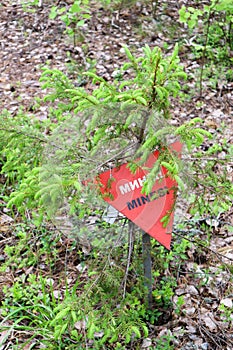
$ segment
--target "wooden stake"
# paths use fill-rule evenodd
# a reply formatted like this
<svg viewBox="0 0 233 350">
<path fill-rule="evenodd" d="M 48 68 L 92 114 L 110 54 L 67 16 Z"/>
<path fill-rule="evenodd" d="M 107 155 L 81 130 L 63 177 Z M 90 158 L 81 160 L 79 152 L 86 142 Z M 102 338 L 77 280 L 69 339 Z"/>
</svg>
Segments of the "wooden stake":
<svg viewBox="0 0 233 350">
<path fill-rule="evenodd" d="M 144 273 L 145 285 L 148 291 L 147 299 L 146 301 L 148 306 L 148 310 L 152 308 L 152 271 L 151 252 L 151 237 L 147 233 L 143 232 L 142 237 L 142 243 L 143 259 Z"/>
</svg>

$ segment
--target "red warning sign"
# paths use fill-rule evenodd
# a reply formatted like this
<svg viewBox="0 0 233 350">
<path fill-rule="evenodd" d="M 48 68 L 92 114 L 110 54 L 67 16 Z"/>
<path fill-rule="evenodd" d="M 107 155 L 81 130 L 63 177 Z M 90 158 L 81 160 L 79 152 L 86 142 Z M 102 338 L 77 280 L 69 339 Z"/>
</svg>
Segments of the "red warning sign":
<svg viewBox="0 0 233 350">
<path fill-rule="evenodd" d="M 168 249 L 170 249 L 172 226 L 173 224 L 175 199 L 177 190 L 177 184 L 175 180 L 167 176 L 167 169 L 162 167 L 159 176 L 155 180 L 154 186 L 148 195 L 142 194 L 142 187 L 147 175 L 149 171 L 140 168 L 133 174 L 130 170 L 127 162 L 118 167 L 104 172 L 98 176 L 98 180 L 101 184 L 100 189 L 103 195 L 103 199 L 155 239 Z M 151 169 L 158 158 L 159 152 L 155 151 L 148 159 L 143 168 Z M 182 145 L 179 141 L 169 146 L 179 154 L 181 153 Z M 166 215 L 170 215 L 169 222 L 165 228 L 161 221 Z"/>
</svg>

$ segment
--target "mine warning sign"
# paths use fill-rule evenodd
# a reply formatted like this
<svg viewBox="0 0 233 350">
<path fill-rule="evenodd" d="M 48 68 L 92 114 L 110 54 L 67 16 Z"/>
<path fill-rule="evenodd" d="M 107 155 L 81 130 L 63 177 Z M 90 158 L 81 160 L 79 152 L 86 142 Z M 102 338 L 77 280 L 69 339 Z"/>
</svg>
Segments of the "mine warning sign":
<svg viewBox="0 0 233 350">
<path fill-rule="evenodd" d="M 149 171 L 157 160 L 159 155 L 159 151 L 154 151 L 149 157 L 146 163 L 142 167 L 137 169 L 136 173 L 132 173 L 129 168 L 127 163 L 104 172 L 98 175 L 98 181 L 100 184 L 100 190 L 103 195 L 103 199 L 111 205 L 139 227 L 167 248 L 170 249 L 172 226 L 173 224 L 175 199 L 177 190 L 177 182 L 167 175 L 167 169 L 162 167 L 158 176 L 150 193 L 146 195 L 142 191 L 143 184 Z M 182 146 L 181 142 L 175 142 L 169 147 L 180 155 Z M 169 221 L 165 228 L 161 219 L 167 216 L 169 214 Z"/>
</svg>

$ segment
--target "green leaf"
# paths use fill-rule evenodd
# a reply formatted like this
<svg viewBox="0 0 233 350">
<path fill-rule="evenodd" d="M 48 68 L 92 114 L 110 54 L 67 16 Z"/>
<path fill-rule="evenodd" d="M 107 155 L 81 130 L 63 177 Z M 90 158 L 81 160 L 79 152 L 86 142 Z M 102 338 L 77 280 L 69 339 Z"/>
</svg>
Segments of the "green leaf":
<svg viewBox="0 0 233 350">
<path fill-rule="evenodd" d="M 55 329 L 54 333 L 54 337 L 57 341 L 60 338 L 65 331 L 68 325 L 68 323 L 64 323 L 64 324 L 56 326 Z"/>
<path fill-rule="evenodd" d="M 131 95 L 127 93 L 121 93 L 123 94 L 116 95 L 116 99 L 117 98 L 120 100 L 132 100 L 133 99 L 132 95 Z"/>
<path fill-rule="evenodd" d="M 184 133 L 187 128 L 187 126 L 188 125 L 184 124 L 178 127 L 177 128 L 175 131 L 175 135 L 178 135 L 183 133 L 183 131 Z"/>
<path fill-rule="evenodd" d="M 177 183 L 179 188 L 184 191 L 185 189 L 185 185 L 183 181 L 180 177 L 181 176 L 175 175 L 174 174 L 174 179 Z"/>
<path fill-rule="evenodd" d="M 171 61 L 174 61 L 178 55 L 179 49 L 178 43 L 176 43 L 171 57 Z"/>
<path fill-rule="evenodd" d="M 67 15 L 66 14 L 61 16 L 61 20 L 67 25 L 65 26 L 69 26 L 71 22 L 71 21 Z"/>
<path fill-rule="evenodd" d="M 180 72 L 182 71 L 173 73 L 173 76 L 171 77 L 176 78 L 180 78 L 186 80 L 187 78 L 187 74 L 184 72 Z"/>
<path fill-rule="evenodd" d="M 123 47 L 126 54 L 130 61 L 133 61 L 134 59 L 134 58 L 130 51 L 128 47 L 124 45 Z"/>
<path fill-rule="evenodd" d="M 91 17 L 91 15 L 89 14 L 84 14 L 81 16 L 85 19 L 90 19 Z"/>
<path fill-rule="evenodd" d="M 164 228 L 168 226 L 170 219 L 170 214 L 169 213 L 167 214 L 162 218 L 161 218 L 160 222 L 164 224 L 163 225 Z"/>
<path fill-rule="evenodd" d="M 198 134 L 204 135 L 211 139 L 212 138 L 213 138 L 212 134 L 208 131 L 204 129 L 200 128 L 195 128 L 195 132 L 200 133 Z"/>
<path fill-rule="evenodd" d="M 77 321 L 77 316 L 75 311 L 73 310 L 71 310 L 71 316 L 74 323 Z"/>
<path fill-rule="evenodd" d="M 59 322 L 63 320 L 63 318 L 65 318 L 66 317 L 69 312 L 70 314 L 70 308 L 69 306 L 65 308 L 60 311 L 56 316 L 50 323 L 50 326 L 53 326 Z"/>
<path fill-rule="evenodd" d="M 147 102 L 146 99 L 140 96 L 138 96 L 137 98 L 136 96 L 136 101 L 140 104 L 145 105 L 143 106 L 147 106 Z"/>
<path fill-rule="evenodd" d="M 128 332 L 125 336 L 125 342 L 126 344 L 130 343 L 131 339 L 131 336 Z"/>
<path fill-rule="evenodd" d="M 143 50 L 148 58 L 150 58 L 152 53 L 152 52 L 149 46 L 146 44 L 144 48 L 143 49 Z"/>
<path fill-rule="evenodd" d="M 69 12 L 73 13 L 77 13 L 81 12 L 82 9 L 81 8 L 77 3 L 75 3 L 70 7 Z"/>
<path fill-rule="evenodd" d="M 182 23 L 187 23 L 187 19 L 190 17 L 190 13 L 188 12 L 187 11 L 185 6 L 183 5 L 179 11 L 179 21 Z"/>
<path fill-rule="evenodd" d="M 189 125 L 194 125 L 198 123 L 203 123 L 203 120 L 199 117 L 195 117 L 197 118 L 193 118 L 189 123 Z"/>
<path fill-rule="evenodd" d="M 94 338 L 94 334 L 96 330 L 95 324 L 93 323 L 91 323 L 88 329 L 87 334 L 88 339 L 92 339 Z"/>
<path fill-rule="evenodd" d="M 161 162 L 161 166 L 165 167 L 172 175 L 174 171 L 174 166 L 167 162 L 163 161 Z"/>
<path fill-rule="evenodd" d="M 117 333 L 113 334 L 113 335 L 109 341 L 109 343 L 113 343 L 117 341 L 118 337 Z"/>
<path fill-rule="evenodd" d="M 163 100 L 165 96 L 164 95 L 163 91 L 161 87 L 156 86 L 155 88 L 156 92 L 158 95 L 161 101 L 162 100 Z"/>
<path fill-rule="evenodd" d="M 84 25 L 85 24 L 85 20 L 81 20 L 77 22 L 77 26 L 80 27 Z"/>
<path fill-rule="evenodd" d="M 66 12 L 67 8 L 66 10 L 66 7 L 63 7 L 58 10 L 59 15 Z"/>
<path fill-rule="evenodd" d="M 53 310 L 54 313 L 56 314 L 58 311 L 63 309 L 64 308 L 64 304 L 61 303 L 57 305 Z"/>
<path fill-rule="evenodd" d="M 148 327 L 146 325 L 142 324 L 141 326 L 144 332 L 144 336 L 147 337 L 148 337 L 149 333 Z"/>
<path fill-rule="evenodd" d="M 132 63 L 131 62 L 127 62 L 126 64 L 125 62 L 122 68 L 124 71 L 125 71 L 132 67 Z"/>
<path fill-rule="evenodd" d="M 221 0 L 217 2 L 216 3 L 214 7 L 215 10 L 218 11 L 227 11 L 232 12 L 233 10 L 233 4 L 232 0 Z"/>
<path fill-rule="evenodd" d="M 135 333 L 136 337 L 141 338 L 141 334 L 139 328 L 135 326 L 132 326 L 131 328 L 134 333 Z"/>
<path fill-rule="evenodd" d="M 50 11 L 49 18 L 51 19 L 55 19 L 57 16 L 58 15 L 57 10 L 57 6 L 52 6 L 51 10 Z"/>
</svg>

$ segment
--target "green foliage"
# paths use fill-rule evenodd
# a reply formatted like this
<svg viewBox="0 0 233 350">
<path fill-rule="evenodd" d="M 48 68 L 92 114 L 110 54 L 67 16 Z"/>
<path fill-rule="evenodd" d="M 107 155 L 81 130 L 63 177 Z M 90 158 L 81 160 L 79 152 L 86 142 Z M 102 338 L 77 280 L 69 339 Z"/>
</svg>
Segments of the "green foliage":
<svg viewBox="0 0 233 350">
<path fill-rule="evenodd" d="M 35 343 L 49 345 L 51 349 L 56 349 L 56 344 L 59 345 L 56 341 L 60 337 L 57 326 L 56 333 L 54 333 L 51 323 L 56 319 L 58 312 L 59 304 L 59 300 L 56 299 L 53 294 L 54 291 L 49 280 L 42 277 L 38 277 L 31 273 L 29 276 L 22 275 L 9 290 L 5 290 L 6 297 L 3 304 L 3 310 L 2 315 L 5 316 L 1 324 L 1 329 L 9 327 L 3 325 L 5 325 L 6 320 L 12 320 L 15 329 L 22 330 L 26 333 L 30 334 L 31 331 L 33 336 L 30 336 L 30 341 L 35 339 Z M 26 283 L 26 276 L 29 283 Z M 65 301 L 69 298 L 66 295 Z M 66 327 L 62 327 L 64 332 Z M 63 321 L 62 326 L 65 325 Z"/>
<path fill-rule="evenodd" d="M 200 16 L 204 13 L 201 10 L 190 7 L 187 8 L 183 5 L 181 9 L 179 11 L 179 15 L 180 15 L 179 19 L 181 23 L 187 23 L 189 28 L 192 29 L 196 26 L 199 16 Z"/>
<path fill-rule="evenodd" d="M 37 118 L 29 117 L 20 111 L 13 119 L 7 111 L 4 111 L 0 117 L 0 152 L 1 174 L 5 175 L 8 186 L 12 192 L 8 197 L 8 193 L 5 193 L 4 199 L 7 200 L 10 208 L 14 207 L 15 205 L 21 214 L 25 214 L 25 205 L 27 205 L 28 209 L 36 207 L 34 197 L 39 188 L 38 178 L 40 169 L 39 164 L 41 160 L 41 155 L 44 144 L 48 141 L 44 133 L 44 129 L 49 125 L 46 121 L 41 123 Z M 12 191 L 13 187 L 16 192 Z"/>
<path fill-rule="evenodd" d="M 41 131 L 41 125 L 38 120 L 31 118 L 20 112 L 13 120 L 6 110 L 0 117 L 0 150 L 1 148 L 0 160 L 2 164 L 1 172 L 8 175 L 10 181 L 18 181 L 23 178 L 26 172 L 36 167 L 39 161 L 40 152 L 45 138 Z"/>
<path fill-rule="evenodd" d="M 117 299 L 119 302 L 119 290 L 114 288 L 114 300 L 104 303 L 105 297 L 100 283 L 96 286 L 99 288 L 90 288 L 90 284 L 86 285 L 82 294 L 80 294 L 82 288 L 78 280 L 73 287 L 60 292 L 58 297 L 49 278 L 48 279 L 31 274 L 29 276 L 21 275 L 10 289 L 4 288 L 5 298 L 2 307 L 2 316 L 4 317 L 1 324 L 1 329 L 9 327 L 4 324 L 8 320 L 12 321 L 15 329 L 24 331 L 26 333 L 32 332 L 33 336 L 29 339 L 34 339 L 36 344 L 38 343 L 46 345 L 50 344 L 50 348 L 55 350 L 60 343 L 75 344 L 81 346 L 88 340 L 93 340 L 96 349 L 101 349 L 104 344 L 109 344 L 116 343 L 119 339 L 123 345 L 132 341 L 132 337 L 140 338 L 142 336 L 148 336 L 148 330 L 146 325 L 140 318 L 139 314 L 144 308 L 136 297 L 129 296 L 125 301 L 121 301 L 121 305 L 117 304 Z M 102 303 L 101 309 L 95 307 L 97 303 Z"/>
<path fill-rule="evenodd" d="M 225 60 L 229 64 L 231 60 L 230 55 L 230 51 L 232 50 L 233 34 L 232 24 L 233 20 L 233 6 L 231 0 L 219 0 L 221 1 L 212 0 L 209 6 L 204 5 L 202 10 L 192 7 L 188 7 L 182 6 L 179 12 L 181 23 L 186 23 L 191 30 L 197 27 L 200 20 L 204 23 L 204 30 L 203 37 L 198 35 L 197 41 L 192 43 L 194 50 L 196 50 L 196 54 L 201 57 L 205 51 L 205 55 L 213 61 L 222 62 Z"/>
<path fill-rule="evenodd" d="M 74 47 L 76 44 L 76 38 L 78 31 L 78 29 L 84 25 L 86 20 L 90 18 L 90 15 L 89 0 L 74 0 L 73 4 L 68 6 L 60 7 L 56 6 L 52 6 L 51 11 L 49 17 L 50 19 L 54 19 L 58 17 L 63 21 L 66 27 L 66 33 L 72 37 L 73 37 L 74 41 Z"/>
<path fill-rule="evenodd" d="M 224 141 L 221 145 L 215 141 L 212 146 L 206 151 L 204 156 L 204 152 L 200 150 L 194 154 L 194 160 L 192 166 L 194 171 L 199 171 L 199 182 L 195 184 L 196 192 L 190 199 L 190 213 L 194 215 L 197 214 L 201 216 L 205 214 L 218 216 L 219 214 L 229 210 L 232 204 L 233 194 L 233 185 L 227 170 L 227 164 L 232 158 L 232 147 L 224 143 Z M 202 157 L 210 157 L 204 167 L 199 167 L 198 162 Z M 226 152 L 224 159 L 218 159 L 216 156 L 222 152 Z M 211 192 L 211 201 L 209 200 L 210 196 Z M 221 196 L 224 192 L 224 198 Z M 221 171 L 216 170 L 221 168 Z"/>
<path fill-rule="evenodd" d="M 0 326 L 2 330 L 9 330 L 13 327 L 15 331 L 23 332 L 25 337 L 18 346 L 24 346 L 31 341 L 37 346 L 42 345 L 51 350 L 62 349 L 80 349 L 87 344 L 97 349 L 112 347 L 121 349 L 126 348 L 128 344 L 136 349 L 140 347 L 142 338 L 148 337 L 149 331 L 149 322 L 156 324 L 160 322 L 161 316 L 160 307 L 165 310 L 171 306 L 171 298 L 176 281 L 169 276 L 165 277 L 164 263 L 170 261 L 170 255 L 162 247 L 158 250 L 153 249 L 153 259 L 159 259 L 161 266 L 158 271 L 162 278 L 157 282 L 154 294 L 154 309 L 149 313 L 143 301 L 144 292 L 143 279 L 138 277 L 140 265 L 137 261 L 141 259 L 140 242 L 136 243 L 135 250 L 136 255 L 131 267 L 131 276 L 127 283 L 127 287 L 130 291 L 123 300 L 122 293 L 122 282 L 124 278 L 126 261 L 122 247 L 113 249 L 110 254 L 97 254 L 93 260 L 84 260 L 83 264 L 87 269 L 87 275 L 83 274 L 75 277 L 75 285 L 68 280 L 54 283 L 54 276 L 43 276 L 36 273 L 23 273 L 16 279 L 11 287 L 5 287 L 3 291 L 4 297 L 1 308 L 1 321 Z M 48 254 L 52 255 L 56 247 L 54 237 L 47 231 L 38 231 L 34 233 L 37 240 L 40 235 L 40 241 L 50 245 L 44 244 L 44 252 L 40 253 L 43 262 L 46 249 Z M 20 246 L 23 239 L 24 249 L 32 250 L 32 238 L 29 234 L 29 227 L 18 227 L 17 234 Z M 15 262 L 11 260 L 9 264 L 17 264 L 22 256 L 22 250 L 14 249 Z M 163 338 L 164 345 L 172 343 L 172 337 Z M 26 260 L 19 268 L 28 268 L 29 264 Z M 33 266 L 37 266 L 41 258 L 40 256 L 38 261 L 34 261 Z M 182 245 L 180 249 L 184 254 L 186 248 Z M 55 257 L 51 255 L 52 262 L 56 261 Z M 161 338 L 155 344 L 162 344 Z M 179 251 L 175 247 L 174 254 Z M 7 344 L 7 335 L 5 340 Z"/>
<path fill-rule="evenodd" d="M 12 227 L 12 237 L 14 240 L 14 244 L 6 244 L 4 249 L 4 253 L 6 257 L 5 262 L 1 264 L 0 272 L 1 270 L 3 272 L 10 268 L 13 271 L 18 269 L 22 269 L 37 265 L 41 260 L 50 268 L 57 254 L 56 244 L 59 239 L 59 236 L 55 236 L 54 232 L 51 233 L 41 226 L 38 228 L 34 227 L 34 229 L 28 224 L 19 224 Z M 40 241 L 38 243 L 38 236 L 40 237 Z"/>
<path fill-rule="evenodd" d="M 134 0 L 101 0 L 99 1 L 104 7 L 109 8 L 113 10 L 117 9 L 128 8 L 134 5 L 138 1 Z"/>
<path fill-rule="evenodd" d="M 232 307 L 230 305 L 228 306 L 227 306 L 222 303 L 221 303 L 219 307 L 219 311 L 221 312 L 221 318 L 222 318 L 224 322 L 231 322 L 232 325 L 233 323 Z"/>
<path fill-rule="evenodd" d="M 11 195 L 8 204 L 11 208 L 15 206 L 23 213 L 25 206 L 43 213 L 43 211 L 52 216 L 65 205 L 65 199 L 69 198 L 69 211 L 85 221 L 89 212 L 102 206 L 97 192 L 93 201 L 93 187 L 83 186 L 83 182 L 98 175 L 99 172 L 109 168 L 113 161 L 115 165 L 128 161 L 132 171 L 143 165 L 155 148 L 161 150 L 158 160 L 148 174 L 143 186 L 143 192 L 149 193 L 162 166 L 177 182 L 181 189 L 186 189 L 189 182 L 202 184 L 202 180 L 192 175 L 192 166 L 201 168 L 201 173 L 206 174 L 203 186 L 209 186 L 216 195 L 216 205 L 221 202 L 221 207 L 227 208 L 230 200 L 229 192 L 231 185 L 226 181 L 226 173 L 221 176 L 225 186 L 219 185 L 219 176 L 212 170 L 214 163 L 210 161 L 204 167 L 200 166 L 202 153 L 196 156 L 200 161 L 190 162 L 188 171 L 176 153 L 169 148 L 170 140 L 180 139 L 189 151 L 200 146 L 206 138 L 212 138 L 211 134 L 203 128 L 201 118 L 195 118 L 176 127 L 169 122 L 170 111 L 170 98 L 179 95 L 181 87 L 179 80 L 186 77 L 179 62 L 177 45 L 171 56 L 164 58 L 159 48 L 151 49 L 146 45 L 141 56 L 133 55 L 128 48 L 125 48 L 129 62 L 124 64 L 117 79 L 110 83 L 92 72 L 84 73 L 95 84 L 92 93 L 80 87 L 75 87 L 73 82 L 61 71 L 44 68 L 42 75 L 43 87 L 52 91 L 44 99 L 55 103 L 53 114 L 57 110 L 57 124 L 50 122 L 46 124 L 52 130 L 58 125 L 52 136 L 45 137 L 42 130 L 46 126 L 20 114 L 12 121 L 7 114 L 2 116 L 3 132 L 7 130 L 7 136 L 2 137 L 3 148 L 1 154 L 3 163 L 2 172 L 10 178 L 14 175 L 18 182 L 17 188 Z M 205 196 L 198 196 L 195 206 L 206 201 Z M 126 72 L 130 72 L 130 78 L 123 81 L 123 77 Z M 218 148 L 213 148 L 213 154 L 219 152 Z M 164 219 L 164 226 L 169 219 L 168 215 Z M 206 210 L 202 203 L 200 211 Z M 42 144 L 43 148 L 43 158 L 41 159 Z"/>
<path fill-rule="evenodd" d="M 33 7 L 38 7 L 39 3 L 39 0 L 21 0 L 22 7 L 25 12 L 30 12 L 34 13 L 36 12 L 36 8 Z"/>
<path fill-rule="evenodd" d="M 40 80 L 45 81 L 44 88 L 53 87 L 54 91 L 47 99 L 59 98 L 62 85 L 62 99 L 71 99 L 73 104 L 74 112 L 78 112 L 99 104 L 118 103 L 122 103 L 122 108 L 132 104 L 142 106 L 161 112 L 165 118 L 169 118 L 169 100 L 171 96 L 178 96 L 181 88 L 179 81 L 186 78 L 186 74 L 183 72 L 183 68 L 179 65 L 178 50 L 178 46 L 175 47 L 174 51 L 170 57 L 163 57 L 160 48 L 156 47 L 152 50 L 147 44 L 143 49 L 143 56 L 137 57 L 133 55 L 127 47 L 124 48 L 129 62 L 125 63 L 119 73 L 119 76 L 111 85 L 102 78 L 91 72 L 85 74 L 91 79 L 93 83 L 99 86 L 91 94 L 83 88 L 75 88 L 67 86 L 69 83 L 66 76 L 63 73 L 56 70 L 45 69 Z M 123 81 L 122 77 L 130 71 L 132 78 Z"/>
<path fill-rule="evenodd" d="M 164 336 L 163 336 L 158 340 L 156 342 L 156 347 L 153 348 L 153 350 L 175 350 L 175 348 L 173 344 L 172 346 L 172 342 L 174 338 L 174 336 L 166 335 Z"/>
<path fill-rule="evenodd" d="M 107 149 L 114 158 L 116 162 L 120 162 L 123 154 L 119 149 L 125 149 L 134 143 L 139 143 L 138 151 L 134 154 L 130 153 L 128 157 L 129 161 L 140 157 L 142 165 L 156 147 L 166 146 L 166 137 L 175 130 L 165 119 L 170 118 L 170 97 L 179 96 L 181 87 L 179 81 L 187 77 L 179 63 L 177 45 L 170 57 L 163 57 L 160 49 L 156 47 L 152 51 L 147 44 L 143 49 L 143 55 L 138 57 L 133 55 L 126 46 L 125 50 L 129 62 L 124 64 L 119 74 L 112 84 L 90 71 L 85 74 L 96 87 L 91 93 L 83 88 L 72 87 L 67 77 L 57 70 L 45 69 L 40 80 L 44 83 L 43 87 L 54 89 L 45 99 L 55 102 L 62 99 L 67 106 L 67 111 L 84 114 L 78 127 L 82 132 L 82 137 L 78 136 L 75 130 L 75 142 L 76 148 L 80 138 L 78 159 L 80 163 L 79 169 L 85 169 L 88 177 L 94 164 L 87 164 L 85 155 L 87 151 L 93 161 L 99 160 L 99 155 L 103 155 L 103 150 Z M 167 160 L 167 164 L 177 164 L 170 168 L 170 173 L 181 183 L 178 173 L 177 156 L 170 151 L 164 153 L 161 162 Z M 160 158 L 145 184 L 144 191 L 149 191 L 154 182 L 154 177 L 159 170 Z M 124 81 L 122 77 L 130 72 L 130 78 Z M 132 169 L 140 164 L 131 163 Z M 76 122 L 74 118 L 69 121 L 71 125 Z M 116 152 L 121 154 L 118 158 L 114 155 Z M 58 151 L 54 157 L 58 158 Z"/>
<path fill-rule="evenodd" d="M 102 223 L 103 203 L 98 190 L 90 180 L 100 172 L 128 161 L 133 172 L 143 164 L 154 149 L 160 150 L 160 156 L 148 175 L 143 187 L 145 193 L 149 192 L 161 167 L 174 178 L 190 200 L 190 213 L 199 216 L 207 213 L 217 215 L 229 209 L 232 203 L 233 186 L 228 177 L 226 164 L 233 156 L 233 147 L 226 144 L 220 145 L 205 128 L 200 117 L 175 126 L 172 120 L 171 99 L 182 96 L 182 81 L 186 76 L 179 61 L 177 44 L 171 56 L 165 56 L 158 46 L 152 49 L 146 45 L 141 55 L 133 53 L 125 46 L 127 61 L 117 73 L 112 83 L 95 74 L 93 68 L 74 81 L 59 70 L 44 68 L 41 80 L 50 92 L 45 99 L 45 103 L 51 103 L 50 116 L 52 120 L 41 121 L 20 111 L 14 118 L 5 110 L 0 117 L 0 154 L 1 174 L 5 174 L 8 192 L 2 197 L 12 211 L 32 217 L 34 225 L 17 225 L 12 228 L 12 242 L 5 245 L 3 256 L 5 260 L 0 271 L 16 271 L 21 275 L 15 279 L 11 287 L 5 287 L 1 311 L 1 330 L 8 330 L 2 342 L 6 344 L 14 329 L 26 337 L 14 342 L 14 349 L 22 349 L 32 341 L 31 347 L 71 350 L 83 349 L 88 346 L 94 349 L 125 349 L 129 346 L 134 349 L 141 349 L 141 339 L 148 336 L 151 324 L 162 324 L 163 312 L 173 307 L 177 315 L 185 302 L 181 296 L 174 306 L 171 302 L 176 284 L 176 278 L 179 267 L 187 258 L 187 252 L 191 246 L 189 240 L 177 238 L 170 253 L 153 241 L 152 260 L 157 269 L 154 273 L 153 310 L 147 310 L 144 301 L 146 292 L 142 278 L 142 265 L 141 241 L 136 241 L 133 260 L 130 264 L 125 296 L 122 290 L 124 284 L 127 261 L 124 252 L 124 240 L 119 242 L 116 238 L 120 235 L 127 237 L 123 224 L 110 225 Z M 232 15 L 232 4 L 223 0 L 201 10 L 181 8 L 181 20 L 194 29 L 198 19 L 211 13 L 226 14 L 224 25 L 218 22 L 216 36 L 208 41 L 212 48 L 228 24 L 231 29 Z M 53 7 L 50 16 L 53 20 L 58 16 L 65 24 L 69 35 L 75 36 L 78 29 L 89 17 L 89 1 L 74 1 L 73 5 L 65 8 Z M 79 266 L 73 265 L 71 273 L 81 267 L 76 283 L 65 277 L 62 282 L 38 275 L 38 268 L 45 266 L 55 274 L 59 267 L 58 253 L 67 264 L 69 250 L 75 251 Z M 48 231 L 41 223 L 48 217 L 60 215 L 63 210 L 73 221 L 76 231 L 64 237 L 57 233 L 60 228 L 56 223 L 57 231 Z M 169 334 L 159 339 L 153 339 L 154 349 L 174 349 L 172 338 Z M 78 242 L 82 234 L 92 241 L 92 251 L 85 255 L 80 250 Z M 184 161 L 169 147 L 170 143 L 178 139 L 184 144 Z M 226 320 L 231 321 L 230 309 L 223 305 L 219 309 Z M 210 137 L 213 144 L 207 151 L 202 152 L 201 145 Z M 205 269 L 205 279 L 200 283 L 206 283 L 210 272 Z M 80 88 L 81 83 L 89 81 L 88 88 Z M 195 189 L 196 193 L 191 195 L 188 182 Z M 224 152 L 225 160 L 218 159 L 219 152 Z M 162 220 L 165 226 L 169 218 L 169 212 Z M 209 34 L 215 31 L 214 23 L 211 22 Z M 89 224 L 93 216 L 95 225 Z M 222 170 L 215 171 L 218 164 Z M 51 134 L 43 132 L 48 128 Z M 71 248 L 63 247 L 71 243 Z M 186 150 L 193 153 L 187 155 Z M 230 30 L 228 36 L 233 36 Z"/>
</svg>

